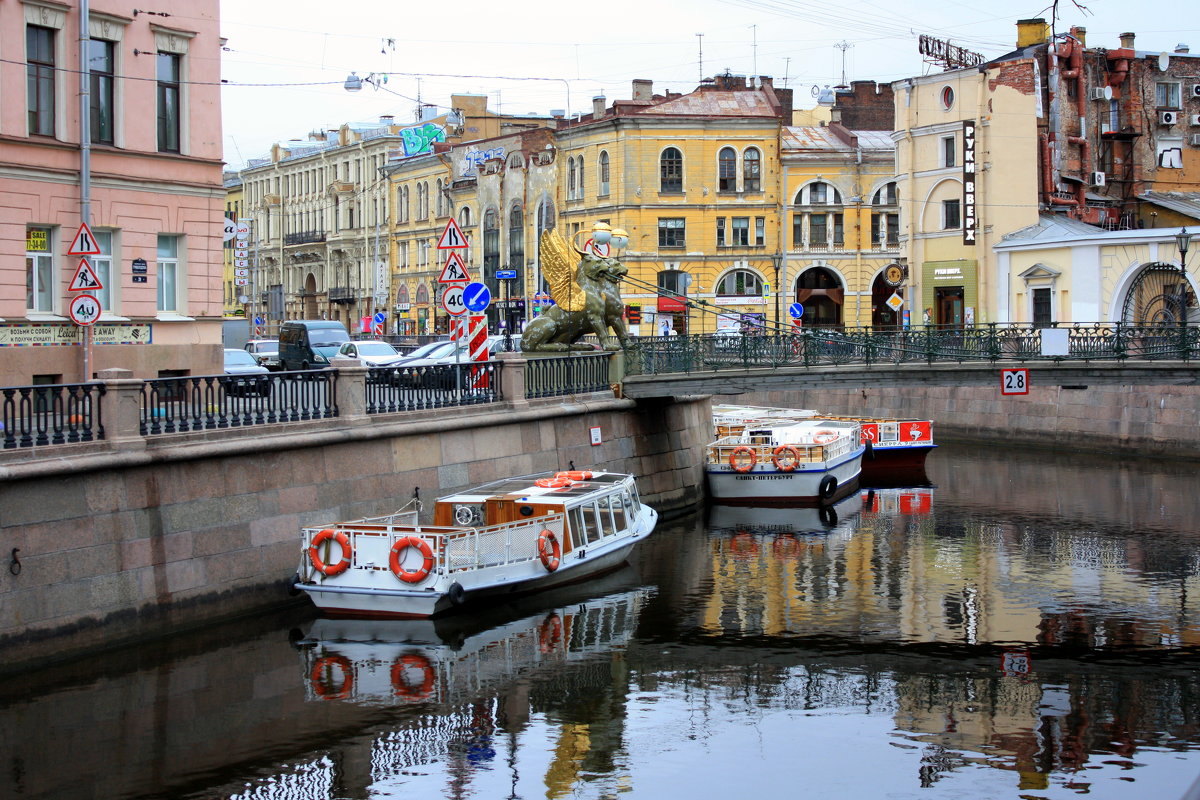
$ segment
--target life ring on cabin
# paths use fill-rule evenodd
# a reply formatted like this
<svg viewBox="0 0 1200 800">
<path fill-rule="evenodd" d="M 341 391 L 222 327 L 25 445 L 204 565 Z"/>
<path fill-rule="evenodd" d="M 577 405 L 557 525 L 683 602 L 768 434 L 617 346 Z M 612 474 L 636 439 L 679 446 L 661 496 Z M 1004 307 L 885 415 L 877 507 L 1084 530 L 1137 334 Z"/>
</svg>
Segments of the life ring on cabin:
<svg viewBox="0 0 1200 800">
<path fill-rule="evenodd" d="M 836 440 L 838 436 L 836 432 L 828 430 L 821 430 L 814 432 L 813 437 L 814 443 L 823 445 L 828 444 Z"/>
<path fill-rule="evenodd" d="M 555 478 L 566 478 L 575 481 L 579 481 L 590 480 L 593 476 L 593 472 L 584 470 L 572 470 L 570 471 L 560 471 L 555 473 Z"/>
<path fill-rule="evenodd" d="M 535 485 L 544 488 L 561 488 L 573 485 L 574 481 L 571 479 L 562 475 L 562 473 L 558 473 L 555 477 L 549 478 L 543 478 L 535 480 Z"/>
<path fill-rule="evenodd" d="M 432 694 L 435 684 L 436 674 L 431 664 L 423 655 L 412 653 L 403 655 L 396 659 L 391 668 L 391 683 L 396 696 L 417 700 L 427 699 Z M 409 680 L 408 672 L 417 670 L 421 672 L 420 682 Z"/>
<path fill-rule="evenodd" d="M 434 557 L 430 545 L 424 540 L 415 536 L 408 536 L 397 539 L 391 549 L 389 560 L 390 568 L 397 578 L 407 583 L 418 583 L 422 581 L 428 576 L 434 565 Z M 415 570 L 406 570 L 401 563 L 401 554 L 410 547 L 417 549 L 424 559 L 422 566 Z"/>
<path fill-rule="evenodd" d="M 772 456 L 772 462 L 777 470 L 784 472 L 793 472 L 801 459 L 801 455 L 798 447 L 788 444 L 777 446 L 773 451 Z M 790 460 L 785 461 L 783 457 L 790 452 Z"/>
<path fill-rule="evenodd" d="M 562 552 L 561 545 L 553 532 L 544 528 L 538 536 L 537 545 L 537 555 L 548 572 L 556 571 L 560 564 Z"/>
<path fill-rule="evenodd" d="M 838 522 L 838 515 L 835 508 L 830 505 L 820 506 L 818 513 L 819 518 L 823 525 L 831 528 L 836 526 Z"/>
<path fill-rule="evenodd" d="M 823 500 L 828 500 L 833 497 L 838 487 L 837 479 L 832 475 L 826 475 L 821 480 L 818 489 L 818 497 Z"/>
<path fill-rule="evenodd" d="M 560 616 L 556 613 L 551 613 L 539 626 L 538 633 L 539 651 L 548 654 L 556 650 L 562 641 L 563 631 L 563 625 Z"/>
<path fill-rule="evenodd" d="M 351 564 L 352 549 L 348 535 L 343 531 L 335 531 L 331 529 L 323 529 L 314 536 L 308 549 L 308 553 L 311 564 L 318 571 L 327 576 L 335 576 L 347 570 Z M 328 540 L 332 540 L 343 548 L 341 560 L 335 563 L 327 564 L 321 558 L 318 548 Z"/>
<path fill-rule="evenodd" d="M 314 693 L 319 697 L 326 700 L 338 700 L 347 698 L 351 693 L 354 681 L 352 664 L 346 657 L 338 655 L 325 655 L 316 660 L 310 673 L 310 680 Z M 335 682 L 335 672 L 340 673 Z"/>
<path fill-rule="evenodd" d="M 729 457 L 729 465 L 735 472 L 744 473 L 751 471 L 757 463 L 757 456 L 753 448 L 742 445 L 734 448 Z M 749 463 L 739 462 L 739 455 L 749 455 Z"/>
</svg>

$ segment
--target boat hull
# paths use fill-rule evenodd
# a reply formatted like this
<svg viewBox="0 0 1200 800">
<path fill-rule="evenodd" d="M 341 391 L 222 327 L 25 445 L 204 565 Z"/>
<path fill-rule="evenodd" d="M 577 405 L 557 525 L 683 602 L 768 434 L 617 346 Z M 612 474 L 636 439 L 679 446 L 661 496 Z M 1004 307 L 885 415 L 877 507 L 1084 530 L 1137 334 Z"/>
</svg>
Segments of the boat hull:
<svg viewBox="0 0 1200 800">
<path fill-rule="evenodd" d="M 770 463 L 759 463 L 747 472 L 739 472 L 726 465 L 709 464 L 706 469 L 710 499 L 716 503 L 732 505 L 824 505 L 834 503 L 858 489 L 864 448 L 860 446 L 838 460 L 817 464 L 809 464 L 791 471 L 780 470 Z M 832 491 L 822 491 L 822 485 L 829 476 L 836 482 Z"/>
<path fill-rule="evenodd" d="M 863 457 L 860 479 L 862 485 L 868 487 L 892 487 L 924 485 L 928 483 L 925 467 L 927 456 L 937 445 L 903 445 L 891 447 L 877 444 Z"/>
</svg>

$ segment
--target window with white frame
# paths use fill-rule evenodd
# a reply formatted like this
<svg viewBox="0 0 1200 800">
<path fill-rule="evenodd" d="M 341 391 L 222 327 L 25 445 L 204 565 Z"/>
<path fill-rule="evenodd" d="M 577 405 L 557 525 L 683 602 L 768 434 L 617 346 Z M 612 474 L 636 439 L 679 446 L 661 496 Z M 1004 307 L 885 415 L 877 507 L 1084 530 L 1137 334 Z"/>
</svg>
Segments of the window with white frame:
<svg viewBox="0 0 1200 800">
<path fill-rule="evenodd" d="M 56 55 L 55 46 L 56 30 L 30 24 L 26 29 L 27 89 L 27 109 L 28 129 L 29 135 L 56 136 Z"/>
<path fill-rule="evenodd" d="M 749 237 L 750 221 L 750 217 L 733 217 L 731 220 L 732 246 L 743 247 L 749 246 L 750 241 Z"/>
<path fill-rule="evenodd" d="M 583 156 L 581 156 L 577 159 L 578 179 L 576 195 L 576 199 L 583 199 L 585 192 L 585 166 Z"/>
<path fill-rule="evenodd" d="M 718 192 L 737 192 L 737 154 L 733 147 L 724 147 L 718 153 Z"/>
<path fill-rule="evenodd" d="M 179 312 L 179 293 L 182 274 L 180 270 L 180 236 L 159 234 L 157 238 L 156 268 L 157 272 L 157 311 L 162 312 Z"/>
<path fill-rule="evenodd" d="M 26 307 L 28 312 L 54 313 L 54 295 L 55 273 L 52 246 L 54 228 L 33 227 L 26 230 Z"/>
<path fill-rule="evenodd" d="M 658 244 L 660 248 L 683 248 L 686 243 L 686 230 L 684 218 L 658 218 Z"/>
<path fill-rule="evenodd" d="M 765 217 L 755 217 L 755 246 L 765 246 Z"/>
<path fill-rule="evenodd" d="M 159 51 L 157 55 L 156 75 L 157 79 L 157 116 L 158 148 L 159 152 L 180 152 L 181 118 L 181 67 L 182 57 L 177 53 Z"/>
<path fill-rule="evenodd" d="M 718 282 L 714 292 L 719 296 L 729 297 L 736 296 L 751 296 L 758 297 L 762 296 L 762 281 L 758 275 L 748 270 L 738 269 L 725 274 Z"/>
<path fill-rule="evenodd" d="M 598 193 L 601 196 L 607 196 L 610 192 L 610 158 L 607 151 L 601 151 L 599 158 L 599 163 L 598 176 L 599 180 Z"/>
<path fill-rule="evenodd" d="M 89 292 L 97 299 L 102 311 L 109 312 L 113 310 L 112 299 L 113 277 L 112 269 L 114 232 L 107 230 L 95 230 L 94 235 L 96 247 L 100 250 L 100 254 L 88 256 L 92 268 L 103 288 Z"/>
<path fill-rule="evenodd" d="M 797 211 L 792 214 L 792 249 L 800 251 L 821 252 L 841 251 L 844 247 L 844 217 L 840 192 L 830 184 L 818 181 L 809 184 L 801 189 L 796 198 Z"/>
<path fill-rule="evenodd" d="M 460 211 L 459 216 L 459 224 L 461 228 L 468 228 L 471 224 L 471 211 L 469 207 L 464 206 Z"/>
<path fill-rule="evenodd" d="M 115 96 L 114 92 L 115 72 L 115 42 L 91 37 L 89 41 L 88 57 L 90 120 L 90 138 L 93 143 L 113 145 L 115 134 Z"/>
<path fill-rule="evenodd" d="M 942 226 L 943 230 L 957 229 L 961 227 L 961 201 L 957 198 L 953 199 L 947 199 L 942 201 Z"/>
<path fill-rule="evenodd" d="M 726 224 L 728 220 L 724 217 L 716 217 L 716 246 L 721 247 L 728 246 L 728 237 Z"/>
<path fill-rule="evenodd" d="M 574 157 L 569 157 L 568 162 L 567 199 L 575 199 L 576 195 L 576 161 Z"/>
<path fill-rule="evenodd" d="M 898 231 L 899 213 L 898 188 L 896 182 L 890 182 L 879 188 L 873 195 L 871 202 L 871 244 L 874 249 L 894 249 L 898 247 Z"/>
<path fill-rule="evenodd" d="M 683 192 L 683 156 L 681 151 L 674 147 L 667 147 L 662 152 L 660 159 L 660 192 Z"/>
<path fill-rule="evenodd" d="M 758 148 L 748 147 L 743 154 L 743 191 L 748 192 L 761 192 L 761 154 Z"/>
<path fill-rule="evenodd" d="M 1162 81 L 1155 83 L 1155 107 L 1162 108 L 1178 109 L 1182 107 L 1181 94 L 1181 83 L 1175 82 Z"/>
<path fill-rule="evenodd" d="M 943 137 L 940 142 L 941 150 L 941 167 L 948 168 L 957 166 L 957 150 L 956 137 L 952 135 Z"/>
<path fill-rule="evenodd" d="M 410 187 L 406 185 L 399 188 L 397 194 L 397 221 L 403 223 L 409 221 L 410 213 Z"/>
</svg>

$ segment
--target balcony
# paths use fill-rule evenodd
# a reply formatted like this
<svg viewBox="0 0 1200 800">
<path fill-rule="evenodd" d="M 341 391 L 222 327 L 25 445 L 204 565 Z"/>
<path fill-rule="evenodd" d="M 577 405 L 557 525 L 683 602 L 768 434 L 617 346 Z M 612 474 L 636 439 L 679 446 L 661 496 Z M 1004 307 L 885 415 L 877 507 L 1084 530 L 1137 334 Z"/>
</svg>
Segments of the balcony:
<svg viewBox="0 0 1200 800">
<path fill-rule="evenodd" d="M 353 287 L 329 287 L 327 294 L 328 301 L 332 303 L 349 304 L 353 304 L 357 302 L 356 291 Z"/>
<path fill-rule="evenodd" d="M 326 236 L 324 232 L 309 231 L 307 232 L 301 232 L 285 234 L 284 241 L 284 245 L 295 245 L 325 242 Z"/>
</svg>

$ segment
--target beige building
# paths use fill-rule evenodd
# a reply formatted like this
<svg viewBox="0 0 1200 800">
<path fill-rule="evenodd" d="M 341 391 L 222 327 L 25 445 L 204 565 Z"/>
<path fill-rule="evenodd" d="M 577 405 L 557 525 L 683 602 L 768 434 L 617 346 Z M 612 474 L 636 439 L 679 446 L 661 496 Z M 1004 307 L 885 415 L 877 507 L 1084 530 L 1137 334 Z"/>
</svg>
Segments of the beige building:
<svg viewBox="0 0 1200 800">
<path fill-rule="evenodd" d="M 6 248 L 0 302 L 0 379 L 6 386 L 86 381 L 103 369 L 122 366 L 140 377 L 221 373 L 222 264 L 220 259 L 225 198 L 222 186 L 218 3 L 164 0 L 150 16 L 109 0 L 91 0 L 88 20 L 81 20 L 78 2 L 26 1 L 0 4 L 0 95 L 0 192 L 6 200 L 0 215 L 0 247 Z M 91 101 L 86 118 L 78 100 L 82 49 L 86 49 L 86 78 Z M 85 223 L 92 235 L 76 238 Z M 77 321 L 94 322 L 89 331 Z"/>
</svg>

